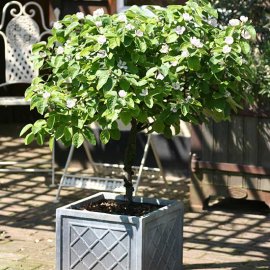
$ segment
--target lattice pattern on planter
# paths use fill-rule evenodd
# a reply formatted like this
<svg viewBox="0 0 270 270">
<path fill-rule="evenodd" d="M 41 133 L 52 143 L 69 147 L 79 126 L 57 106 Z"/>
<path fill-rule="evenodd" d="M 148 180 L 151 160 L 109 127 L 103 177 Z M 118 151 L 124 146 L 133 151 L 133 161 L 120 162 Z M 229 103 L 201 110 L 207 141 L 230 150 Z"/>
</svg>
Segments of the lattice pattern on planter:
<svg viewBox="0 0 270 270">
<path fill-rule="evenodd" d="M 174 218 L 169 221 L 165 223 L 159 223 L 154 225 L 148 233 L 148 240 L 150 240 L 145 243 L 147 246 L 146 250 L 150 253 L 145 255 L 147 264 L 145 269 L 150 270 L 171 270 L 178 269 L 180 264 L 179 259 L 177 252 L 181 252 L 179 250 L 177 239 L 180 237 L 174 233 L 179 231 L 179 220 L 176 218 Z M 172 254 L 175 254 L 175 257 L 172 257 Z"/>
<path fill-rule="evenodd" d="M 127 231 L 123 231 L 119 229 L 111 229 L 107 228 L 80 226 L 74 224 L 70 226 L 70 240 L 69 269 L 76 270 L 89 270 L 93 269 L 108 270 L 120 270 L 129 269 L 129 254 L 130 238 Z"/>
</svg>

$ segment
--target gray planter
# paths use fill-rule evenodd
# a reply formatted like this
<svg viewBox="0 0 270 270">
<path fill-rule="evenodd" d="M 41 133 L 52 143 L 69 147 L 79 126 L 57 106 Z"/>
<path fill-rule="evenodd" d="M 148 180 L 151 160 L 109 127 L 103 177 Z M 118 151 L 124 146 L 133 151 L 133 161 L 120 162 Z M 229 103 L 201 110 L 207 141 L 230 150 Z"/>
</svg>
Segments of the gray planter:
<svg viewBox="0 0 270 270">
<path fill-rule="evenodd" d="M 182 270 L 183 224 L 183 207 L 182 203 L 175 201 L 169 201 L 154 199 L 148 199 L 135 196 L 134 201 L 162 205 L 163 207 L 146 215 L 141 217 L 120 215 L 114 215 L 94 212 L 75 210 L 71 208 L 80 205 L 88 201 L 98 201 L 102 199 L 111 199 L 124 200 L 124 196 L 113 193 L 99 193 L 95 195 L 57 209 L 56 216 L 57 252 L 57 270 L 110 270 Z"/>
</svg>

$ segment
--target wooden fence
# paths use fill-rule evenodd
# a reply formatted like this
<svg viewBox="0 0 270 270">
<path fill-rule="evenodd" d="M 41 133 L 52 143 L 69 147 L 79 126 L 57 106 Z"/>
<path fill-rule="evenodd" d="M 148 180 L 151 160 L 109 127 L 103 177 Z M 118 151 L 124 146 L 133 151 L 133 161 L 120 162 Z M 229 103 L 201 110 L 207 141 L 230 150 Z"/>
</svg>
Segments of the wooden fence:
<svg viewBox="0 0 270 270">
<path fill-rule="evenodd" d="M 230 122 L 226 122 L 218 123 L 210 122 L 199 127 L 193 127 L 192 134 L 192 152 L 197 154 L 192 156 L 191 166 L 192 178 L 190 197 L 191 207 L 196 210 L 202 210 L 209 196 L 217 196 L 239 198 L 243 198 L 263 201 L 270 206 L 270 118 L 262 115 L 243 115 L 233 116 Z"/>
</svg>

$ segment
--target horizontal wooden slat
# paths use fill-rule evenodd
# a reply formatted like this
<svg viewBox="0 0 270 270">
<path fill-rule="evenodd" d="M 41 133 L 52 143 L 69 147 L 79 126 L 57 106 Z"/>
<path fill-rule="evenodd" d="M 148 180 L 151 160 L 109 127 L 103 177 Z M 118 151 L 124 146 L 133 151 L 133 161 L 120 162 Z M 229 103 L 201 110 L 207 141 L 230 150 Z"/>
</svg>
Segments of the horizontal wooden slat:
<svg viewBox="0 0 270 270">
<path fill-rule="evenodd" d="M 241 173 L 257 175 L 270 175 L 270 168 L 262 167 L 261 166 L 247 165 L 240 164 L 226 163 L 218 162 L 218 163 L 207 161 L 200 161 L 192 159 L 191 168 L 192 172 L 195 172 L 201 169 L 211 170 L 215 170 L 233 173 Z"/>
</svg>

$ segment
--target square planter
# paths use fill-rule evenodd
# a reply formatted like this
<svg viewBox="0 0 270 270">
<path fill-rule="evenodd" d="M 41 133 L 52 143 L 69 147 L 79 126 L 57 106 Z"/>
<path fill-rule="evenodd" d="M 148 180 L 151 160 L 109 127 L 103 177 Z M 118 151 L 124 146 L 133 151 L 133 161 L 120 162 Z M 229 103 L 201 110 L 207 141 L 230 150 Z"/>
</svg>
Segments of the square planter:
<svg viewBox="0 0 270 270">
<path fill-rule="evenodd" d="M 171 201 L 138 197 L 134 197 L 134 202 L 148 203 L 162 205 L 159 209 L 141 217 L 133 216 L 109 214 L 71 209 L 91 201 L 95 202 L 104 199 L 109 199 L 124 200 L 124 196 L 113 193 L 99 193 L 63 207 L 57 209 L 56 214 L 57 254 L 57 270 L 113 270 L 121 270 L 125 269 L 130 270 L 182 270 L 183 228 L 183 204 L 177 201 Z"/>
</svg>

